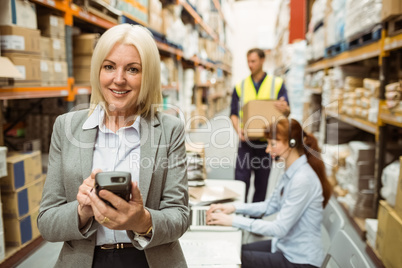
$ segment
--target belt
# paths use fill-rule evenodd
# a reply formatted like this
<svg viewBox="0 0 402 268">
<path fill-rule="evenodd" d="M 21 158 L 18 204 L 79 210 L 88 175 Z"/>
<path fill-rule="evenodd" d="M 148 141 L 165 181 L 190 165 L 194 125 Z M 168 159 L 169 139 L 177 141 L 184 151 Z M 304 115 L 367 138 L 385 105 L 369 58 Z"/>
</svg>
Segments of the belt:
<svg viewBox="0 0 402 268">
<path fill-rule="evenodd" d="M 119 243 L 115 244 L 106 244 L 99 246 L 96 247 L 99 248 L 103 250 L 117 249 L 134 248 L 133 244 L 129 243 Z"/>
</svg>

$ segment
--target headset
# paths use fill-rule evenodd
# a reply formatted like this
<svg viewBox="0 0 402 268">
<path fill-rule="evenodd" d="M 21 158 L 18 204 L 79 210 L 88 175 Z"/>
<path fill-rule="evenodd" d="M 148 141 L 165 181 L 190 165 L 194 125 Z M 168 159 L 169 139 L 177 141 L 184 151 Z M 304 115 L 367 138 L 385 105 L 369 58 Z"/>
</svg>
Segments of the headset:
<svg viewBox="0 0 402 268">
<path fill-rule="evenodd" d="M 297 145 L 297 141 L 293 138 L 291 138 L 291 127 L 292 119 L 290 118 L 288 118 L 289 125 L 288 132 L 288 148 L 284 151 L 276 156 L 275 156 L 274 160 L 277 161 L 278 161 L 283 154 L 292 149 L 296 147 Z"/>
<path fill-rule="evenodd" d="M 290 148 L 295 148 L 297 144 L 296 140 L 293 138 L 291 138 L 291 132 L 292 126 L 291 128 L 292 120 L 291 118 L 288 118 L 289 126 L 288 139 L 288 143 Z"/>
</svg>

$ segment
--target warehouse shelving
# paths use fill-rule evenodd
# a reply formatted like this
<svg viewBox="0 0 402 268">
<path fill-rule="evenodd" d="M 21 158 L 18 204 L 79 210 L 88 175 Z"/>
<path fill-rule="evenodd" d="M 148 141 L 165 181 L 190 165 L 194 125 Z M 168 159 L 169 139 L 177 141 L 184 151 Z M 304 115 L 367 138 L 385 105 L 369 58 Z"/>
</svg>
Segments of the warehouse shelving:
<svg viewBox="0 0 402 268">
<path fill-rule="evenodd" d="M 76 84 L 74 80 L 74 75 L 72 72 L 72 28 L 76 22 L 82 22 L 99 28 L 105 30 L 118 24 L 115 19 L 109 19 L 105 17 L 101 17 L 98 12 L 91 12 L 91 8 L 87 10 L 73 3 L 72 0 L 30 0 L 30 2 L 41 6 L 53 13 L 55 12 L 63 16 L 66 30 L 66 46 L 68 69 L 68 80 L 66 85 L 58 86 L 15 87 L 0 87 L 0 101 L 6 100 L 27 99 L 37 98 L 41 99 L 45 98 L 64 97 L 71 105 L 77 96 L 82 94 L 87 95 L 91 94 L 91 86 L 84 84 Z M 183 51 L 176 46 L 165 43 L 159 40 L 155 40 L 161 55 L 168 55 L 173 57 L 184 65 L 185 61 L 193 66 L 202 66 L 207 69 L 214 70 L 220 69 L 229 74 L 231 73 L 231 67 L 223 63 L 214 63 L 200 58 L 196 56 L 187 59 L 183 57 Z M 18 248 L 8 248 L 6 254 L 6 258 L 1 264 L 12 266 L 34 249 L 42 243 L 43 239 L 39 237 Z M 219 37 L 212 29 L 187 2 L 178 0 L 176 3 L 181 5 L 193 16 L 195 21 L 204 29 L 217 44 L 226 50 L 226 53 L 230 53 L 226 46 L 219 41 Z M 129 21 L 134 24 L 140 24 L 148 28 L 148 24 L 121 11 L 119 22 L 124 22 Z M 180 91 L 180 83 L 176 83 L 162 86 L 162 91 Z M 170 109 L 167 113 L 177 114 L 177 112 Z M 221 15 L 220 7 L 217 7 Z M 70 104 L 68 109 L 73 108 Z M 218 98 L 218 94 L 214 97 Z"/>
<path fill-rule="evenodd" d="M 387 149 L 386 130 L 387 126 L 402 128 L 402 114 L 395 113 L 386 106 L 385 101 L 385 86 L 389 81 L 390 51 L 402 49 L 402 34 L 388 37 L 385 23 L 383 23 L 381 39 L 370 44 L 365 45 L 355 49 L 343 52 L 331 58 L 326 58 L 310 64 L 305 69 L 306 73 L 313 73 L 321 70 L 325 71 L 336 66 L 344 65 L 378 57 L 378 63 L 380 70 L 379 79 L 381 83 L 379 98 L 379 105 L 378 120 L 377 124 L 372 123 L 361 119 L 325 110 L 327 118 L 335 118 L 350 125 L 358 128 L 368 133 L 373 134 L 376 142 L 375 185 L 375 200 L 373 206 L 376 211 L 380 197 L 381 181 L 382 172 L 385 166 L 385 156 Z M 365 233 L 365 226 L 362 219 L 350 216 L 347 209 L 344 210 L 349 217 L 358 234 L 362 235 L 363 241 Z M 366 250 L 373 259 L 381 266 L 378 256 L 373 248 L 367 244 Z M 320 93 L 316 89 L 314 93 Z"/>
<path fill-rule="evenodd" d="M 372 134 L 376 134 L 377 130 L 377 125 L 375 124 L 359 118 L 352 118 L 348 116 L 341 114 L 339 114 L 329 110 L 326 110 L 326 116 L 329 117 L 335 118 L 339 120 L 349 124 L 360 129 Z"/>
<path fill-rule="evenodd" d="M 360 61 L 367 59 L 373 58 L 379 56 L 381 51 L 380 42 L 381 41 L 377 41 L 368 45 L 357 48 L 353 50 L 343 52 L 332 58 L 327 58 L 316 62 L 311 64 L 306 67 L 306 72 L 314 72 L 336 66 L 343 65 Z"/>
<path fill-rule="evenodd" d="M 73 101 L 76 94 L 89 94 L 91 90 L 83 91 L 79 91 L 71 78 L 68 83 L 62 90 L 60 87 L 45 87 L 41 86 L 35 87 L 28 87 L 8 88 L 5 93 L 2 87 L 2 94 L 0 94 L 0 99 L 40 98 L 49 97 L 61 97 L 68 96 L 67 101 Z M 70 2 L 70 0 L 30 0 L 32 2 L 64 13 L 65 24 L 68 26 L 73 26 L 73 18 L 79 19 L 104 29 L 107 29 L 116 25 L 115 23 L 91 13 L 90 11 L 87 11 L 75 4 Z M 183 6 L 206 31 L 217 43 L 218 41 L 218 36 L 202 19 L 194 9 L 185 1 L 179 1 Z M 228 73 L 232 72 L 230 66 L 223 64 L 216 64 L 200 59 L 196 55 L 186 60 L 191 62 L 196 66 L 201 65 L 209 69 L 221 69 Z M 160 41 L 156 41 L 158 49 L 163 52 L 176 56 L 177 60 L 183 60 L 183 51 Z M 133 21 L 142 25 L 147 26 L 147 24 L 127 14 L 123 13 L 124 16 Z"/>
</svg>

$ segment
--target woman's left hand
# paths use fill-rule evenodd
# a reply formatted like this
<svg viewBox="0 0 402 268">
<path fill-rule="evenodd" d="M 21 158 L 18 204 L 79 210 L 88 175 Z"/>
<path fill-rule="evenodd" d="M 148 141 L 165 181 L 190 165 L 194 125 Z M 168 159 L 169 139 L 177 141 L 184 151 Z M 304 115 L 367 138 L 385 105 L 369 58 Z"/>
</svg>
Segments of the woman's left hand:
<svg viewBox="0 0 402 268">
<path fill-rule="evenodd" d="M 228 226 L 232 226 L 232 219 L 233 215 L 229 215 L 221 212 L 216 212 L 214 213 L 208 213 L 207 216 L 206 221 L 207 219 L 207 225 L 217 225 Z"/>
<path fill-rule="evenodd" d="M 94 191 L 91 193 L 92 207 L 94 212 L 94 216 L 97 221 L 104 226 L 110 229 L 117 230 L 131 230 L 135 232 L 142 233 L 146 232 L 152 224 L 151 217 L 149 211 L 144 208 L 141 194 L 137 182 L 133 182 L 132 185 L 131 200 L 127 202 L 113 193 L 107 190 L 102 190 L 98 193 L 100 197 L 110 202 L 115 208 L 108 205 L 99 198 Z"/>
</svg>

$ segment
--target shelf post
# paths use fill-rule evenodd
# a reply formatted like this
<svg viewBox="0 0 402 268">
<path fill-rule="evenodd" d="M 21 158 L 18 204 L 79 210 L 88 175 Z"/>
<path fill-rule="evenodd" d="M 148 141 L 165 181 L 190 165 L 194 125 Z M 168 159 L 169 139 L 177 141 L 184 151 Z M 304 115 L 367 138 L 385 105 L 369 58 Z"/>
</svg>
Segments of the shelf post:
<svg viewBox="0 0 402 268">
<path fill-rule="evenodd" d="M 376 148 L 375 152 L 376 156 L 375 167 L 375 185 L 374 208 L 377 212 L 380 198 L 380 192 L 382 185 L 381 178 L 383 169 L 385 165 L 385 153 L 386 155 L 385 146 L 386 142 L 385 138 L 386 132 L 386 127 L 381 120 L 379 116 L 378 119 L 378 129 L 376 137 Z M 387 23 L 383 23 L 380 43 L 380 47 L 381 51 L 379 56 L 380 74 L 380 83 L 379 98 L 380 102 L 379 107 L 379 113 L 380 115 L 381 110 L 381 106 L 385 99 L 385 88 L 389 81 L 390 57 L 390 53 L 384 49 L 384 45 L 387 34 Z"/>
</svg>

